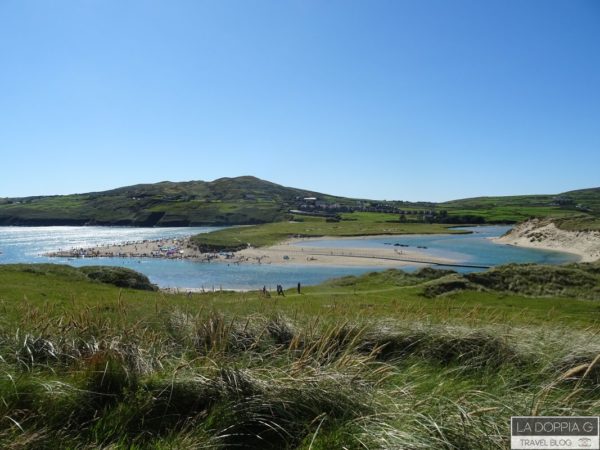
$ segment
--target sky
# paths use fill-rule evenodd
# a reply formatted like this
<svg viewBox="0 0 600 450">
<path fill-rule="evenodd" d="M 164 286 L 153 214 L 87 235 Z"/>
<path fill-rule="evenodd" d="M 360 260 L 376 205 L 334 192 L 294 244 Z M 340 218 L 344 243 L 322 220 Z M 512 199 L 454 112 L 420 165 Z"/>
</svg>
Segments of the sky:
<svg viewBox="0 0 600 450">
<path fill-rule="evenodd" d="M 391 200 L 440 201 L 474 196 L 554 193 L 600 185 L 600 0 L 214 0 L 0 0 L 0 197 L 91 192 L 140 183 L 195 180 L 251 175 L 285 185 L 343 196 Z"/>
</svg>

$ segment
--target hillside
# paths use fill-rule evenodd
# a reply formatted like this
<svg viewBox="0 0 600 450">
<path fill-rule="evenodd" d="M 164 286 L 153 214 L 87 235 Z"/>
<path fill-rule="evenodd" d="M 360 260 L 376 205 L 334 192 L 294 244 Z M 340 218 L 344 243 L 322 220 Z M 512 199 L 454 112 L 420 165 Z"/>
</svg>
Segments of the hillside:
<svg viewBox="0 0 600 450">
<path fill-rule="evenodd" d="M 448 215 L 467 215 L 480 216 L 490 223 L 497 222 L 516 223 L 534 217 L 561 217 L 584 213 L 594 216 L 600 216 L 600 188 L 581 189 L 557 194 L 490 197 L 479 197 L 455 200 L 437 204 L 437 208 L 447 209 Z"/>
<path fill-rule="evenodd" d="M 182 226 L 259 224 L 277 222 L 293 217 L 290 212 L 331 217 L 345 221 L 362 220 L 361 213 L 387 213 L 377 216 L 377 221 L 428 222 L 451 224 L 497 223 L 516 223 L 532 217 L 562 217 L 585 214 L 595 217 L 600 217 L 600 188 L 584 189 L 557 194 L 496 197 L 480 197 L 457 200 L 442 203 L 368 200 L 345 198 L 296 188 L 286 187 L 250 176 L 223 178 L 212 181 L 165 182 L 129 186 L 101 192 L 54 196 L 42 196 L 19 198 L 0 198 L 0 225 L 117 225 L 140 226 Z"/>
<path fill-rule="evenodd" d="M 135 185 L 102 192 L 55 196 L 0 199 L 0 225 L 108 225 L 163 226 L 225 225 L 266 223 L 282 220 L 290 208 L 294 208 L 304 197 L 317 197 L 328 203 L 340 202 L 344 199 L 305 190 L 285 187 L 250 176 L 233 178 L 223 178 L 213 181 L 165 182 Z"/>
</svg>

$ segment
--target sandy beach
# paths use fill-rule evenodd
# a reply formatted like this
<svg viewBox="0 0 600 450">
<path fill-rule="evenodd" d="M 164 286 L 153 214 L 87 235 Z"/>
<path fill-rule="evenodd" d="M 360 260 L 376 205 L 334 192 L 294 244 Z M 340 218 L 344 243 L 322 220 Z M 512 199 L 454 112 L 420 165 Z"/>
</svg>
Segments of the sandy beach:
<svg viewBox="0 0 600 450">
<path fill-rule="evenodd" d="M 76 248 L 49 253 L 47 256 L 72 258 L 85 257 L 108 257 L 188 259 L 203 262 L 219 261 L 234 264 L 284 264 L 307 265 L 345 266 L 399 267 L 418 264 L 452 264 L 458 262 L 451 259 L 428 256 L 415 249 L 397 248 L 384 249 L 368 248 L 329 248 L 302 246 L 302 243 L 320 239 L 291 239 L 273 246 L 257 248 L 249 248 L 233 253 L 226 252 L 218 253 L 202 253 L 190 244 L 189 238 L 150 240 L 87 248 Z"/>
<path fill-rule="evenodd" d="M 592 262 L 600 259 L 600 232 L 596 231 L 570 231 L 559 229 L 550 220 L 538 219 L 533 219 L 517 225 L 507 234 L 498 238 L 493 239 L 495 243 L 550 250 L 555 250 L 570 253 L 579 256 L 582 262 Z"/>
</svg>

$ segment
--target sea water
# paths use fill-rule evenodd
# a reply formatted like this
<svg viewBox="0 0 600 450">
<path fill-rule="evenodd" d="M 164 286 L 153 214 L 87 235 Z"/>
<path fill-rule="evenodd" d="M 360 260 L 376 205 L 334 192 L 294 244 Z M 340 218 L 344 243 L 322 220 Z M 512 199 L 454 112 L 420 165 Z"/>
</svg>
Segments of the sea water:
<svg viewBox="0 0 600 450">
<path fill-rule="evenodd" d="M 498 237 L 510 230 L 511 226 L 476 226 L 474 227 L 457 227 L 455 229 L 469 231 L 469 234 L 453 234 L 381 236 L 361 238 L 337 239 L 326 239 L 303 241 L 294 244 L 301 247 L 374 248 L 393 248 L 400 252 L 404 250 L 408 252 L 418 251 L 426 258 L 450 258 L 460 264 L 471 265 L 492 266 L 511 263 L 526 263 L 557 264 L 575 261 L 579 259 L 576 255 L 554 251 L 521 247 L 493 243 L 492 238 Z M 467 267 L 460 270 L 464 271 L 471 269 Z"/>
<path fill-rule="evenodd" d="M 149 239 L 176 238 L 218 230 L 218 227 L 142 228 L 127 227 L 0 227 L 0 264 L 19 263 L 58 263 L 76 266 L 91 265 L 108 265 L 132 268 L 147 275 L 151 281 L 163 287 L 191 288 L 208 290 L 229 289 L 259 289 L 265 286 L 273 290 L 277 283 L 290 288 L 299 282 L 305 285 L 317 284 L 331 278 L 386 269 L 370 267 L 341 267 L 310 265 L 244 264 L 237 265 L 232 263 L 143 258 L 52 258 L 43 256 L 47 252 Z M 466 228 L 472 234 L 452 235 L 411 235 L 357 239 L 347 239 L 304 241 L 296 245 L 323 247 L 374 247 L 419 250 L 427 256 L 451 258 L 466 264 L 491 266 L 511 262 L 561 263 L 577 260 L 574 255 L 558 252 L 499 245 L 492 242 L 489 238 L 500 236 L 510 227 L 482 226 Z M 453 267 L 454 270 L 466 271 L 475 269 Z M 416 266 L 407 266 L 404 270 L 415 270 Z"/>
<path fill-rule="evenodd" d="M 52 227 L 0 227 L 0 264 L 23 263 L 45 263 L 68 264 L 73 266 L 96 265 L 107 265 L 131 268 L 148 276 L 152 282 L 162 287 L 214 290 L 225 289 L 260 289 L 264 286 L 273 290 L 278 283 L 286 287 L 293 287 L 299 282 L 305 285 L 313 285 L 334 277 L 364 273 L 368 269 L 357 267 L 330 267 L 263 264 L 237 264 L 220 262 L 206 262 L 152 258 L 61 258 L 43 256 L 49 252 L 74 248 L 90 247 L 135 241 L 177 238 L 214 231 L 224 227 L 177 227 L 161 228 L 105 227 L 87 226 L 83 227 L 56 226 Z"/>
</svg>

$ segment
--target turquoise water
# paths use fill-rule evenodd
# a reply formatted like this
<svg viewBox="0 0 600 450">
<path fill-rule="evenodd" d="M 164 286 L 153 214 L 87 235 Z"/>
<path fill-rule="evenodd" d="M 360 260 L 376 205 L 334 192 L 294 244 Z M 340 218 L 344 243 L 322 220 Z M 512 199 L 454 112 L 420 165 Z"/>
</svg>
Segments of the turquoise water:
<svg viewBox="0 0 600 450">
<path fill-rule="evenodd" d="M 142 258 L 51 258 L 43 256 L 44 253 L 59 250 L 152 239 L 180 237 L 217 230 L 217 227 L 169 228 L 93 227 L 0 227 L 0 264 L 19 263 L 61 263 L 75 266 L 94 265 L 110 265 L 130 268 L 146 274 L 152 282 L 162 287 L 194 288 L 211 290 L 220 288 L 237 289 L 261 289 L 264 285 L 274 290 L 278 283 L 290 288 L 300 282 L 306 285 L 317 284 L 334 277 L 364 273 L 368 269 L 357 267 L 342 267 L 255 265 L 238 265 L 223 263 L 207 263 L 185 260 L 174 260 Z"/>
<path fill-rule="evenodd" d="M 560 252 L 502 245 L 491 242 L 490 238 L 501 236 L 511 228 L 510 226 L 478 226 L 476 227 L 456 227 L 460 229 L 471 231 L 471 234 L 451 235 L 413 235 L 378 237 L 371 237 L 364 239 L 347 239 L 337 240 L 329 239 L 300 242 L 296 246 L 308 247 L 369 248 L 393 248 L 401 250 L 413 251 L 417 250 L 428 256 L 450 258 L 464 264 L 491 266 L 510 263 L 532 263 L 557 264 L 579 260 L 575 255 Z"/>
<path fill-rule="evenodd" d="M 265 285 L 272 290 L 278 283 L 290 288 L 300 282 L 305 285 L 317 284 L 330 278 L 348 275 L 357 275 L 368 271 L 379 270 L 372 267 L 338 267 L 279 265 L 270 264 L 256 265 L 238 265 L 223 263 L 206 263 L 193 261 L 140 258 L 49 258 L 41 255 L 47 252 L 76 247 L 85 247 L 151 239 L 180 237 L 213 231 L 217 227 L 171 228 L 89 227 L 0 227 L 0 264 L 17 263 L 62 263 L 77 266 L 102 264 L 132 268 L 145 274 L 155 283 L 162 287 L 218 289 L 258 289 Z M 428 248 L 419 250 L 430 256 L 449 257 L 467 264 L 496 265 L 511 262 L 561 263 L 577 260 L 573 255 L 557 252 L 521 248 L 494 244 L 487 238 L 501 235 L 510 227 L 468 227 L 474 233 L 466 235 L 426 235 L 334 240 L 306 241 L 297 245 L 323 247 L 390 247 L 401 249 L 400 244 L 407 245 L 406 250 L 412 250 L 419 246 Z M 465 268 L 452 268 L 461 271 L 473 270 Z M 415 270 L 414 266 L 405 270 Z"/>
</svg>

